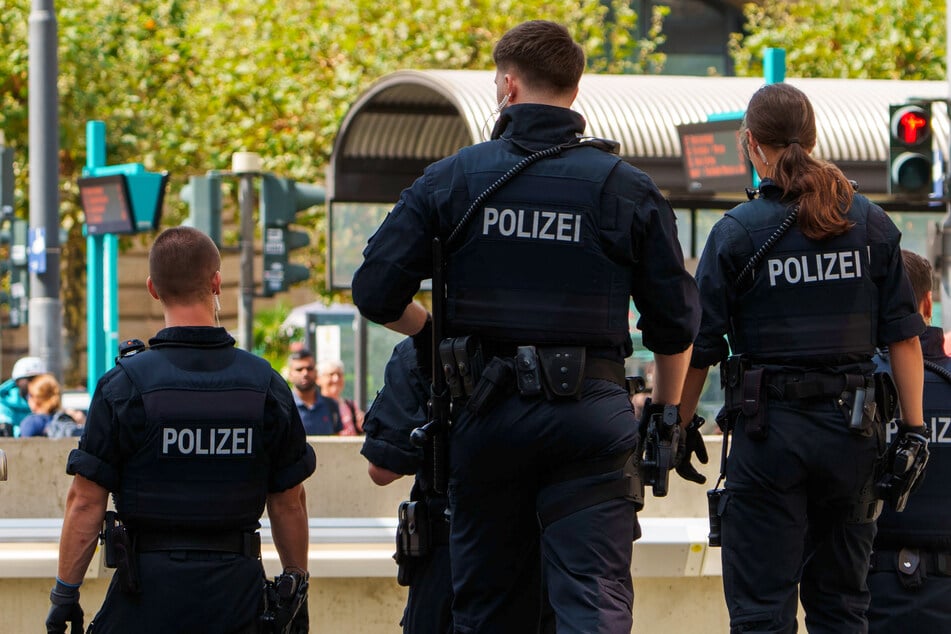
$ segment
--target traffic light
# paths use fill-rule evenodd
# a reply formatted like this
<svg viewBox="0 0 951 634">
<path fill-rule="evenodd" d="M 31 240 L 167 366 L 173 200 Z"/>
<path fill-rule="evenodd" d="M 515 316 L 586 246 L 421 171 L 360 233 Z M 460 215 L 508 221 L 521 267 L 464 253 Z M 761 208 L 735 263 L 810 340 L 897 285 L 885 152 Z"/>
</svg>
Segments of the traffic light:
<svg viewBox="0 0 951 634">
<path fill-rule="evenodd" d="M 190 210 L 188 224 L 206 233 L 221 248 L 222 219 L 221 175 L 216 172 L 210 172 L 205 176 L 191 176 L 188 184 L 183 187 L 180 193 L 181 199 L 189 205 Z"/>
<path fill-rule="evenodd" d="M 263 295 L 267 297 L 288 289 L 292 284 L 309 279 L 310 273 L 308 267 L 288 262 L 291 251 L 310 245 L 308 233 L 289 229 L 289 225 L 294 222 L 297 213 L 312 206 L 324 203 L 326 196 L 324 188 L 316 185 L 301 185 L 292 180 L 266 173 L 262 174 L 260 219 L 262 227 L 263 241 Z"/>
<path fill-rule="evenodd" d="M 933 189 L 932 165 L 933 161 L 931 117 L 931 102 L 922 101 L 890 106 L 890 138 L 888 191 L 892 194 L 921 195 L 927 196 Z"/>
</svg>

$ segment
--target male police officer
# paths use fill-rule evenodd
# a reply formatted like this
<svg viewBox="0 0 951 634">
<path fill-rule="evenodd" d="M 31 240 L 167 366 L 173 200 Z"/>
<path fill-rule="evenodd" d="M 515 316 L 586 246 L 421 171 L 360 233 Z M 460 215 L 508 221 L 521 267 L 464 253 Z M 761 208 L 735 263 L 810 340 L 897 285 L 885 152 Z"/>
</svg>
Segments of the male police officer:
<svg viewBox="0 0 951 634">
<path fill-rule="evenodd" d="M 446 247 L 446 340 L 439 345 L 465 374 L 478 399 L 456 398 L 450 435 L 451 560 L 454 591 L 453 614 L 455 632 L 525 633 L 537 629 L 540 600 L 540 556 L 559 632 L 630 632 L 633 594 L 630 567 L 636 516 L 630 457 L 639 437 L 623 375 L 623 359 L 633 352 L 627 323 L 630 296 L 640 312 L 645 344 L 657 357 L 654 402 L 676 406 L 699 318 L 696 285 L 684 268 L 672 210 L 649 178 L 607 150 L 610 144 L 578 144 L 586 121 L 571 109 L 585 64 L 584 53 L 562 25 L 532 20 L 507 31 L 495 48 L 497 98 L 504 109 L 489 140 L 434 164 L 408 189 L 364 250 L 365 260 L 353 279 L 353 299 L 365 317 L 405 334 L 426 333 L 428 314 L 412 297 L 437 266 L 430 247 L 437 235 Z M 537 161 L 502 184 L 500 178 L 526 157 L 543 150 Z M 478 357 L 487 368 L 479 380 Z"/>
<path fill-rule="evenodd" d="M 285 569 L 298 581 L 306 577 L 308 530 L 301 483 L 315 470 L 315 454 L 305 441 L 303 429 L 287 384 L 265 361 L 234 347 L 234 339 L 216 324 L 221 283 L 219 252 L 212 241 L 197 229 L 179 226 L 160 233 L 150 251 L 148 290 L 162 304 L 166 327 L 150 340 L 150 349 L 126 355 L 98 381 L 79 448 L 70 452 L 66 471 L 75 476 L 68 495 L 60 545 L 58 574 L 47 623 L 48 632 L 65 632 L 67 622 L 82 628 L 78 590 L 95 549 L 111 491 L 123 527 L 113 530 L 117 569 L 102 607 L 89 630 L 97 632 L 258 632 L 262 601 L 263 571 L 260 558 L 259 518 L 267 505 L 275 545 Z"/>
<path fill-rule="evenodd" d="M 921 313 L 929 327 L 920 337 L 925 363 L 924 420 L 930 427 L 930 450 L 929 473 L 918 490 L 911 495 L 904 511 L 898 514 L 886 505 L 878 521 L 878 529 L 867 582 L 871 593 L 871 601 L 868 617 L 870 634 L 902 634 L 906 632 L 951 632 L 951 498 L 947 490 L 951 467 L 951 359 L 943 351 L 943 330 L 930 326 L 932 314 L 932 266 L 923 258 L 908 251 L 902 251 L 903 261 Z M 891 427 L 889 437 L 897 431 Z"/>
</svg>

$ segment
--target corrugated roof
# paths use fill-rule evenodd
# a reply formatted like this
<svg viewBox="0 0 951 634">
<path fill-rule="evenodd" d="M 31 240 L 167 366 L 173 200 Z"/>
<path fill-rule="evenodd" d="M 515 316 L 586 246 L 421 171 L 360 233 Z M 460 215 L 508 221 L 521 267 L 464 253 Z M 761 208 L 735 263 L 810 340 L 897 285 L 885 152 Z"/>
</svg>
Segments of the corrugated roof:
<svg viewBox="0 0 951 634">
<path fill-rule="evenodd" d="M 484 140 L 494 123 L 494 71 L 397 71 L 380 79 L 359 97 L 342 122 L 331 161 L 330 196 L 350 200 L 390 201 L 421 172 L 422 167 L 467 145 Z M 591 74 L 583 77 L 574 109 L 587 118 L 587 134 L 619 140 L 623 157 L 649 173 L 662 189 L 685 190 L 677 124 L 705 121 L 710 114 L 743 110 L 753 92 L 764 82 L 758 78 Z M 786 78 L 808 95 L 816 111 L 818 130 L 816 155 L 836 162 L 867 192 L 885 191 L 885 165 L 888 155 L 888 106 L 914 98 L 945 99 L 949 93 L 947 82 Z M 934 108 L 935 133 L 943 148 L 948 146 L 948 116 L 944 108 Z"/>
</svg>

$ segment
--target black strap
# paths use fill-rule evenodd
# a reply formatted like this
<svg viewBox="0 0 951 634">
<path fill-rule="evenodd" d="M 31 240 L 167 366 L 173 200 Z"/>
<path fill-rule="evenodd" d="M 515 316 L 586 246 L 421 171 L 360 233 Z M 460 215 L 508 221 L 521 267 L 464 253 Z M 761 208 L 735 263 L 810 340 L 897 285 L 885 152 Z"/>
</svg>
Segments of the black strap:
<svg viewBox="0 0 951 634">
<path fill-rule="evenodd" d="M 136 531 L 134 535 L 136 552 L 179 551 L 201 551 L 235 553 L 249 557 L 256 558 L 260 556 L 260 534 L 255 532 L 199 533 L 195 532 L 189 533 L 170 532 Z"/>
<path fill-rule="evenodd" d="M 924 566 L 926 574 L 937 576 L 951 576 L 951 552 L 936 551 L 921 549 L 917 553 L 920 558 L 920 565 Z M 875 550 L 870 556 L 870 572 L 877 572 L 888 571 L 895 572 L 899 571 L 899 550 Z"/>
<path fill-rule="evenodd" d="M 754 270 L 769 251 L 789 229 L 796 221 L 799 210 L 799 204 L 795 205 L 776 230 L 756 252 L 752 256 L 738 276 L 735 283 L 737 287 L 741 287 L 746 277 L 751 276 Z"/>
</svg>

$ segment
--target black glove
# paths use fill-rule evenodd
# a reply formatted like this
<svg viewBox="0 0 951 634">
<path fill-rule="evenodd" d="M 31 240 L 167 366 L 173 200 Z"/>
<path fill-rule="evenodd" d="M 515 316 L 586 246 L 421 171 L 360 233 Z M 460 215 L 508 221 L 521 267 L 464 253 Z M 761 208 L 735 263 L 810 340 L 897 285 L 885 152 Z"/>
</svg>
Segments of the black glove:
<svg viewBox="0 0 951 634">
<path fill-rule="evenodd" d="M 422 329 L 412 337 L 417 359 L 417 366 L 423 375 L 431 378 L 433 370 L 433 334 L 432 315 L 428 313 L 426 321 Z"/>
<path fill-rule="evenodd" d="M 67 630 L 67 623 L 71 624 L 70 634 L 83 634 L 83 612 L 79 604 L 79 591 L 78 587 L 67 586 L 57 579 L 56 584 L 50 594 L 51 607 L 46 620 L 47 634 L 65 634 Z"/>
<path fill-rule="evenodd" d="M 702 464 L 708 464 L 708 456 L 700 429 L 705 422 L 705 418 L 695 415 L 681 435 L 681 445 L 678 455 L 676 470 L 679 476 L 686 480 L 701 484 L 706 483 L 706 477 L 697 471 L 691 463 L 691 454 L 696 454 L 698 461 Z"/>
</svg>

